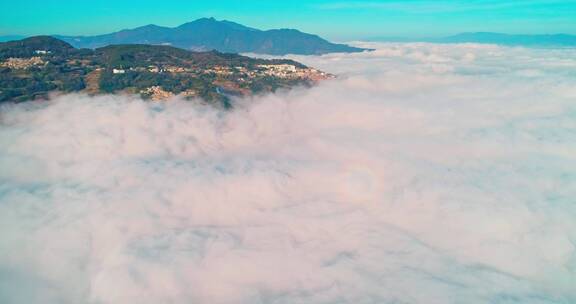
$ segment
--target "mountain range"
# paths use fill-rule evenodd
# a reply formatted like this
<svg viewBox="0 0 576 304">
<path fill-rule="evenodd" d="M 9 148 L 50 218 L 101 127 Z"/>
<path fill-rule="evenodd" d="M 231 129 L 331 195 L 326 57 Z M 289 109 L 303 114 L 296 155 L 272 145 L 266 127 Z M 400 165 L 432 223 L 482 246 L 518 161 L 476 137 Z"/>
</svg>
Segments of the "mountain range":
<svg viewBox="0 0 576 304">
<path fill-rule="evenodd" d="M 260 30 L 229 21 L 210 18 L 202 18 L 173 28 L 160 26 L 152 24 L 132 29 L 127 29 L 107 34 L 92 36 L 74 36 L 52 35 L 54 37 L 69 43 L 76 48 L 85 48 L 94 49 L 110 45 L 127 44 L 167 45 L 194 51 L 208 51 L 213 50 L 229 53 L 251 53 L 277 55 L 295 54 L 306 55 L 316 55 L 339 52 L 362 52 L 370 49 L 358 48 L 343 44 L 332 43 L 316 35 L 301 32 L 294 29 L 286 29 Z M 385 37 L 376 37 L 367 39 L 371 41 L 394 42 L 464 43 L 482 43 L 515 46 L 540 47 L 576 47 L 576 35 L 562 34 L 530 35 L 516 35 L 488 32 L 469 32 L 445 37 L 427 38 Z M 0 36 L 0 42 L 23 39 L 23 36 L 14 35 Z"/>
<path fill-rule="evenodd" d="M 167 45 L 195 51 L 208 51 L 213 50 L 230 53 L 253 53 L 277 55 L 293 54 L 314 55 L 338 52 L 361 52 L 366 50 L 342 44 L 334 44 L 316 35 L 304 33 L 294 29 L 276 29 L 263 31 L 226 20 L 219 21 L 213 18 L 202 18 L 173 28 L 158 26 L 153 24 L 103 35 L 91 36 L 71 36 L 53 35 L 59 39 L 65 41 L 77 48 L 89 48 L 93 49 L 116 44 L 140 44 Z"/>
</svg>

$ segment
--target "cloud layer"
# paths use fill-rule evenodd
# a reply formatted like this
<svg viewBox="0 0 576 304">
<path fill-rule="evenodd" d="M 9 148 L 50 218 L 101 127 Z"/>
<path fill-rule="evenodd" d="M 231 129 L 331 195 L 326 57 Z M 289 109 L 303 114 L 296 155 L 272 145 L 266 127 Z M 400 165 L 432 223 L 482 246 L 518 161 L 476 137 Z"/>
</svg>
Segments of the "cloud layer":
<svg viewBox="0 0 576 304">
<path fill-rule="evenodd" d="M 159 105 L 125 97 L 66 95 L 47 102 L 3 106 L 0 113 L 0 303 L 532 303 L 576 303 L 576 204 L 576 153 L 576 58 L 573 50 L 534 50 L 473 45 L 393 44 L 368 44 L 378 50 L 370 53 L 293 58 L 342 76 L 310 90 L 300 90 L 238 101 L 238 109 L 228 113 L 178 100 Z"/>
</svg>

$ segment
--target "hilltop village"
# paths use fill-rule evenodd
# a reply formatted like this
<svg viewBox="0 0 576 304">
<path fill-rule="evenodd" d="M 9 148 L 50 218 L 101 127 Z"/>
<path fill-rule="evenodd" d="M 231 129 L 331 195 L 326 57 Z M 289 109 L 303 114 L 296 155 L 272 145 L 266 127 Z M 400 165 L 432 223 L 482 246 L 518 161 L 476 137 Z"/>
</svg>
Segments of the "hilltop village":
<svg viewBox="0 0 576 304">
<path fill-rule="evenodd" d="M 135 45 L 116 45 L 94 50 L 82 49 L 75 49 L 66 43 L 51 37 L 33 37 L 25 40 L 0 44 L 0 101 L 22 101 L 47 98 L 50 92 L 82 92 L 90 94 L 113 93 L 137 94 L 153 100 L 164 100 L 177 95 L 190 99 L 198 98 L 208 102 L 218 102 L 226 104 L 232 96 L 244 96 L 269 92 L 282 88 L 288 89 L 297 86 L 310 86 L 334 76 L 290 60 L 266 60 L 216 52 L 192 52 L 167 46 Z"/>
</svg>

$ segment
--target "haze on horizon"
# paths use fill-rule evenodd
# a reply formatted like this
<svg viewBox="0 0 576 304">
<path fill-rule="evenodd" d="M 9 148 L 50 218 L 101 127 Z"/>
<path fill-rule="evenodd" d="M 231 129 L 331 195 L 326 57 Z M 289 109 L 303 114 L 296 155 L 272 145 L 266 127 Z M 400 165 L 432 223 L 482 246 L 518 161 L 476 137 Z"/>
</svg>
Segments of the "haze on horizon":
<svg viewBox="0 0 576 304">
<path fill-rule="evenodd" d="M 252 0 L 248 1 L 226 0 L 216 2 L 174 0 L 160 1 L 147 0 L 139 1 L 46 1 L 32 0 L 0 3 L 0 35 L 38 35 L 42 34 L 85 35 L 102 34 L 149 24 L 164 26 L 175 26 L 203 17 L 212 17 L 229 20 L 260 29 L 285 28 L 294 28 L 338 41 L 363 39 L 382 36 L 423 37 L 445 36 L 465 32 L 498 32 L 512 34 L 553 34 L 557 33 L 576 34 L 576 1 L 544 0 L 516 1 L 475 0 L 437 1 L 428 0 L 342 1 L 315 0 L 307 1 L 268 1 Z"/>
</svg>

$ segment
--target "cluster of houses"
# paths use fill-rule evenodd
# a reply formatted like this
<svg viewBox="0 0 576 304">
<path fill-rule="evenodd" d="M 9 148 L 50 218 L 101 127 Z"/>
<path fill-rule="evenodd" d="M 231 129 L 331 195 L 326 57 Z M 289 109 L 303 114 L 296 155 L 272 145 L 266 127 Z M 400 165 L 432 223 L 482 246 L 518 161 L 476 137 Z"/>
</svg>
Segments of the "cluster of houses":
<svg viewBox="0 0 576 304">
<path fill-rule="evenodd" d="M 151 66 L 146 67 L 133 67 L 128 69 L 120 68 L 115 68 L 112 70 L 113 74 L 124 74 L 128 71 L 142 72 L 161 73 L 169 72 L 172 73 L 177 73 L 194 72 L 195 70 L 182 67 L 172 66 L 165 67 Z"/>
<path fill-rule="evenodd" d="M 274 65 L 258 65 L 256 70 L 249 70 L 245 67 L 234 67 L 218 66 L 204 71 L 205 74 L 213 73 L 217 75 L 228 76 L 237 73 L 244 74 L 250 78 L 265 76 L 270 76 L 282 78 L 297 79 L 297 78 L 318 79 L 318 80 L 328 78 L 328 75 L 315 69 L 305 68 L 301 68 L 288 64 L 278 64 Z M 239 79 L 243 81 L 243 78 Z"/>
<path fill-rule="evenodd" d="M 215 67 L 208 69 L 206 69 L 202 72 L 205 74 L 214 74 L 222 76 L 234 75 L 234 70 L 233 72 L 232 68 L 225 66 L 215 66 Z"/>
<path fill-rule="evenodd" d="M 281 78 L 288 78 L 292 79 L 299 78 L 304 78 L 314 80 L 320 80 L 330 78 L 330 75 L 315 69 L 307 68 L 299 68 L 293 65 L 287 64 L 280 64 L 276 65 L 259 65 L 258 67 L 262 70 L 265 75 L 278 77 Z"/>
<path fill-rule="evenodd" d="M 159 86 L 152 86 L 140 91 L 140 94 L 147 96 L 148 96 L 154 101 L 161 101 L 166 100 L 176 95 L 172 92 L 166 91 L 161 87 Z M 198 97 L 198 92 L 194 90 L 186 90 L 178 95 L 187 98 Z"/>
<path fill-rule="evenodd" d="M 288 64 L 280 64 L 278 65 L 258 65 L 258 67 L 265 70 L 269 73 L 284 74 L 293 73 L 297 71 L 297 70 L 296 66 Z"/>
<path fill-rule="evenodd" d="M 159 86 L 153 86 L 139 92 L 141 93 L 141 94 L 149 96 L 152 100 L 156 101 L 165 100 L 170 98 L 174 96 L 174 94 L 170 92 L 164 90 Z"/>
<path fill-rule="evenodd" d="M 9 58 L 4 62 L 0 63 L 1 66 L 13 69 L 26 69 L 30 67 L 35 66 L 43 65 L 46 63 L 39 57 L 33 57 L 29 58 Z"/>
<path fill-rule="evenodd" d="M 236 74 L 244 74 L 246 77 L 251 78 L 266 76 L 270 76 L 288 79 L 293 79 L 304 78 L 314 80 L 320 80 L 328 78 L 331 76 L 317 70 L 308 68 L 302 68 L 289 64 L 269 64 L 267 65 L 258 65 L 257 69 L 251 70 L 245 67 L 239 66 L 235 67 L 223 66 L 215 66 L 211 68 L 201 70 L 201 71 L 195 68 L 189 68 L 174 66 L 162 67 L 154 66 L 129 68 L 129 69 L 116 68 L 112 69 L 114 74 L 123 74 L 129 71 L 143 72 L 160 73 L 191 73 L 214 74 L 220 76 L 230 76 Z M 242 76 L 239 81 L 246 81 Z"/>
<path fill-rule="evenodd" d="M 47 50 L 35 50 L 34 53 L 38 55 L 44 55 L 51 54 L 51 51 Z"/>
</svg>

